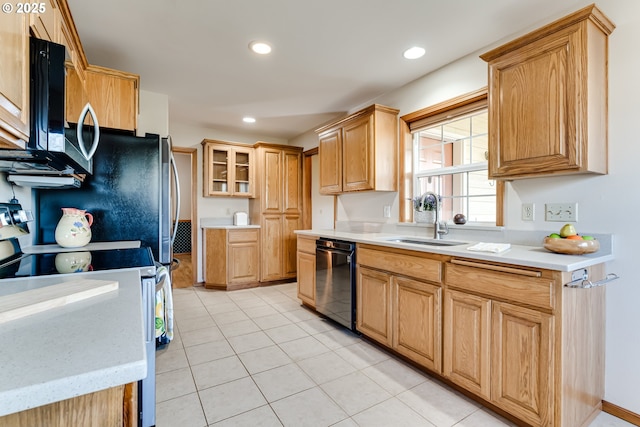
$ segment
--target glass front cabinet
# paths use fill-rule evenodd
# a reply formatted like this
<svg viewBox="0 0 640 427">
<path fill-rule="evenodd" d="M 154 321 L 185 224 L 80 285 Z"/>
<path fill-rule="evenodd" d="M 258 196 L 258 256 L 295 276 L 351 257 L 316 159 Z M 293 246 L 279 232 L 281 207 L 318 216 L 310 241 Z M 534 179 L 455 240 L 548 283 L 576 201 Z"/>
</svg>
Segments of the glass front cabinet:
<svg viewBox="0 0 640 427">
<path fill-rule="evenodd" d="M 254 147 L 242 144 L 211 140 L 202 140 L 204 161 L 203 166 L 203 197 L 219 196 L 230 197 L 243 197 L 250 198 L 254 197 Z"/>
</svg>

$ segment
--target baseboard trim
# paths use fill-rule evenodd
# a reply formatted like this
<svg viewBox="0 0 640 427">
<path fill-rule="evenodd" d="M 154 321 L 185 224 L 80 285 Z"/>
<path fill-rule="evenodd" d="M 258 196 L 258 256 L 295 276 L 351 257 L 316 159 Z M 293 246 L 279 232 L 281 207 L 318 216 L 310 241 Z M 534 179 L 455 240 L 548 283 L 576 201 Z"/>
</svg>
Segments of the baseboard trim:
<svg viewBox="0 0 640 427">
<path fill-rule="evenodd" d="M 602 402 L 602 411 L 610 414 L 614 416 L 637 426 L 640 426 L 640 414 L 637 414 L 626 409 L 611 403 L 604 400 Z"/>
</svg>

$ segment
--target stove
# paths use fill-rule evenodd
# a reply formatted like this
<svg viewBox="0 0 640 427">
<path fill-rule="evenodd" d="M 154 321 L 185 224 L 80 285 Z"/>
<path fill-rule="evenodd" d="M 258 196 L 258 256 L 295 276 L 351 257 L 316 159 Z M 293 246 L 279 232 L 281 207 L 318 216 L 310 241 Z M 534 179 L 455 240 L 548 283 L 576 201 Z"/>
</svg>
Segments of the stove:
<svg viewBox="0 0 640 427">
<path fill-rule="evenodd" d="M 147 247 L 132 248 L 103 250 L 87 250 L 83 248 L 78 248 L 73 251 L 57 251 L 46 253 L 17 253 L 0 263 L 0 279 L 62 274 L 130 268 L 136 268 L 140 270 L 142 277 L 156 277 L 156 267 L 151 250 Z"/>
<path fill-rule="evenodd" d="M 32 212 L 22 210 L 21 204 L 15 203 L 0 203 L 0 288 L 14 279 L 65 274 L 73 274 L 111 270 L 136 269 L 140 272 L 142 304 L 145 334 L 145 345 L 147 356 L 147 376 L 139 382 L 138 393 L 138 424 L 144 427 L 155 426 L 155 367 L 156 335 L 156 301 L 158 290 L 164 288 L 164 279 L 168 274 L 159 269 L 160 265 L 155 262 L 151 248 L 138 241 L 92 242 L 85 246 L 77 248 L 66 248 L 53 244 L 27 246 L 21 248 L 21 240 L 30 235 L 27 223 L 34 220 Z M 170 281 L 166 284 L 170 289 Z"/>
</svg>

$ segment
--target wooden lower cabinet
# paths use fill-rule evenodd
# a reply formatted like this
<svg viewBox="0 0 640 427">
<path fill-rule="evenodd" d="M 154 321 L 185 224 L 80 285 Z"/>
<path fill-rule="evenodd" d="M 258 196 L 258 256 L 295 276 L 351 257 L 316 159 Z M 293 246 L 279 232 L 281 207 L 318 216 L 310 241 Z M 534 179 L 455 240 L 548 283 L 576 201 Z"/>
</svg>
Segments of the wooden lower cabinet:
<svg viewBox="0 0 640 427">
<path fill-rule="evenodd" d="M 358 263 L 357 274 L 357 308 L 357 330 L 369 337 L 391 348 L 400 354 L 437 373 L 441 372 L 442 353 L 441 324 L 442 289 L 439 283 L 441 279 L 441 262 L 419 253 L 404 251 L 382 250 L 360 245 L 357 254 Z M 430 281 L 424 280 L 426 276 Z"/>
<path fill-rule="evenodd" d="M 491 399 L 493 403 L 530 424 L 538 426 L 553 425 L 553 359 L 553 316 L 533 310 L 506 303 L 492 302 L 492 376 Z"/>
<path fill-rule="evenodd" d="M 604 287 L 588 289 L 566 288 L 563 284 L 571 281 L 571 273 L 454 259 L 446 265 L 444 297 L 443 336 L 443 375 L 451 381 L 531 426 L 549 426 L 576 427 L 586 425 L 599 413 L 604 392 Z M 596 281 L 605 277 L 602 264 L 587 268 L 590 280 Z"/>
<path fill-rule="evenodd" d="M 206 228 L 205 232 L 204 251 L 204 265 L 205 287 L 228 290 L 245 288 L 259 285 L 259 272 L 260 246 L 259 242 L 260 230 L 256 228 L 227 229 L 223 228 Z"/>
<path fill-rule="evenodd" d="M 392 287 L 393 291 L 393 349 L 399 353 L 435 372 L 441 372 L 441 287 L 431 284 L 403 277 L 393 277 Z"/>
<path fill-rule="evenodd" d="M 305 304 L 315 308 L 316 276 L 316 258 L 315 253 L 316 239 L 302 236 L 297 236 L 297 275 L 298 297 Z"/>
<path fill-rule="evenodd" d="M 521 423 L 538 427 L 581 427 L 589 424 L 600 411 L 604 394 L 604 355 L 605 287 L 579 289 L 562 286 L 572 280 L 572 273 L 473 260 L 364 244 L 357 244 L 357 331 L 476 396 L 479 401 L 501 410 Z M 595 282 L 605 277 L 604 264 L 586 268 L 590 280 Z"/>
<path fill-rule="evenodd" d="M 452 290 L 446 290 L 444 294 L 443 347 L 443 375 L 464 388 L 486 399 L 490 399 L 490 374 L 491 366 L 490 349 L 491 303 L 489 299 Z"/>
<path fill-rule="evenodd" d="M 137 408 L 137 383 L 132 383 L 106 389 L 12 414 L 0 417 L 0 427 L 27 427 L 38 426 L 57 427 L 80 426 L 116 426 L 133 427 L 138 425 Z"/>
<path fill-rule="evenodd" d="M 357 301 L 356 306 L 356 316 L 357 318 L 356 329 L 367 336 L 377 341 L 390 347 L 392 346 L 392 327 L 391 304 L 391 275 L 387 273 L 378 271 L 363 267 L 358 266 L 357 272 L 356 297 Z"/>
</svg>

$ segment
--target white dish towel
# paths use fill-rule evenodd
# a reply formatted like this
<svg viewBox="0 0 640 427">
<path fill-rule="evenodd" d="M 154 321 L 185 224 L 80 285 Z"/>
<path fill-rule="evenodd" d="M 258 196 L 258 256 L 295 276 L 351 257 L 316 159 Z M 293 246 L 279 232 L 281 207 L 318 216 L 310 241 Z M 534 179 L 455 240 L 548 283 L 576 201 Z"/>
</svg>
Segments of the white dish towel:
<svg viewBox="0 0 640 427">
<path fill-rule="evenodd" d="M 500 253 L 510 249 L 510 243 L 490 243 L 480 242 L 476 244 L 467 248 L 467 250 L 483 252 Z"/>
<path fill-rule="evenodd" d="M 163 288 L 156 293 L 156 337 L 160 345 L 167 344 L 173 339 L 173 312 L 172 289 L 170 274 L 168 268 L 163 266 L 158 268 L 158 276 L 160 280 L 164 276 L 165 279 Z"/>
</svg>

